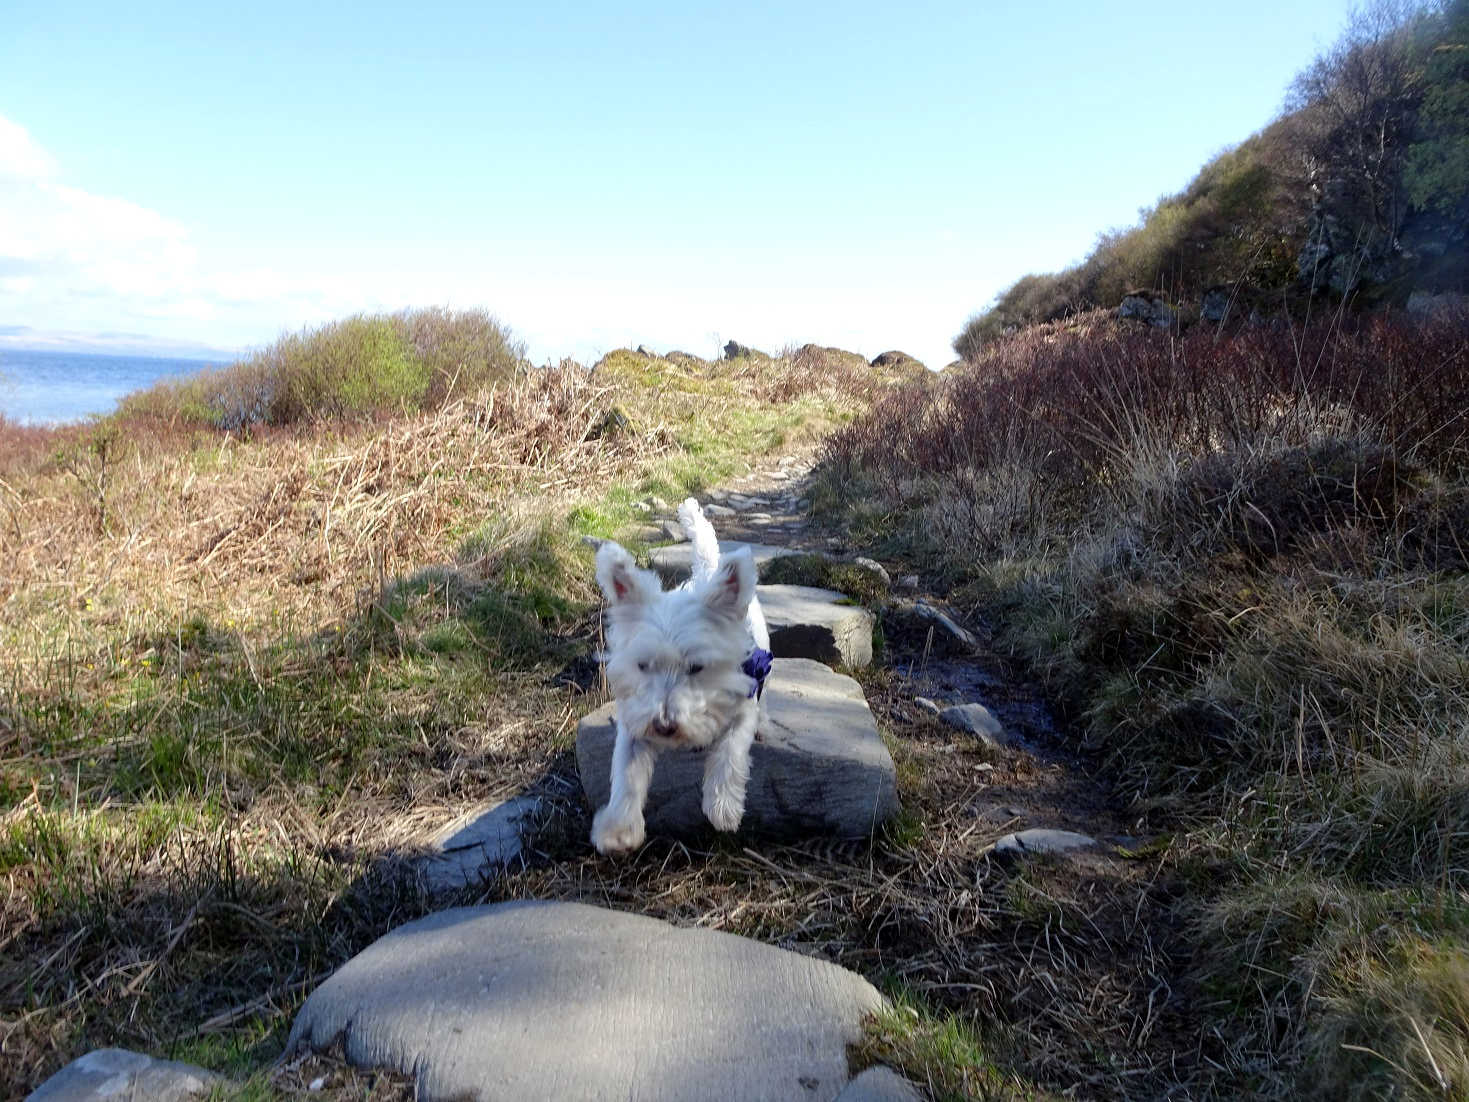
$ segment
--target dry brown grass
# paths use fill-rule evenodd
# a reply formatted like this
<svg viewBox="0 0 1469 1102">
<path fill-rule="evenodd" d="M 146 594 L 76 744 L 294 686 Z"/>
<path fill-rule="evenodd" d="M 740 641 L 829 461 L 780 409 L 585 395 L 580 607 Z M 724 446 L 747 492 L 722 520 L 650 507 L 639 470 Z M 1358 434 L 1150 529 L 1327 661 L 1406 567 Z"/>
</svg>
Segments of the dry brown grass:
<svg viewBox="0 0 1469 1102">
<path fill-rule="evenodd" d="M 640 374 L 668 371 L 667 363 L 630 357 L 624 369 L 533 369 L 432 411 L 225 433 L 141 412 L 76 429 L 0 435 L 0 738 L 0 1096 L 20 1095 L 88 1048 L 117 1044 L 249 1075 L 274 1059 L 295 1006 L 322 976 L 381 933 L 432 906 L 396 863 L 432 830 L 478 803 L 545 786 L 558 796 L 580 699 L 553 679 L 561 666 L 595 639 L 596 605 L 582 532 L 629 523 L 636 494 L 685 492 L 863 407 L 876 383 L 855 373 L 821 379 L 786 366 L 714 365 L 650 388 Z"/>
</svg>

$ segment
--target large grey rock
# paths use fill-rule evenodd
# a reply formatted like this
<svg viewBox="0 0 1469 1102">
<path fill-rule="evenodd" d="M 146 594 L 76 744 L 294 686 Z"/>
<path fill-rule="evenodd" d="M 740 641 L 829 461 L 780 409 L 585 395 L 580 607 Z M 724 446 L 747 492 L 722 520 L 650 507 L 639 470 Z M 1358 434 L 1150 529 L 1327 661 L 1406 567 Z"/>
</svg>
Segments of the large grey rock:
<svg viewBox="0 0 1469 1102">
<path fill-rule="evenodd" d="M 821 588 L 791 585 L 761 585 L 757 592 L 770 634 L 771 653 L 778 658 L 808 658 L 832 664 L 843 664 L 853 669 L 868 666 L 872 659 L 873 615 L 841 593 Z"/>
<path fill-rule="evenodd" d="M 114 1100 L 146 1099 L 150 1102 L 175 1102 L 203 1095 L 227 1081 L 214 1073 L 183 1063 L 155 1059 L 144 1054 L 124 1049 L 109 1048 L 94 1051 L 76 1059 L 55 1073 L 28 1096 L 27 1102 L 94 1102 L 105 1099 Z"/>
<path fill-rule="evenodd" d="M 481 809 L 450 824 L 432 841 L 430 853 L 420 859 L 416 868 L 430 892 L 441 892 L 476 886 L 498 875 L 507 865 L 520 860 L 525 838 L 534 831 L 542 811 L 541 801 L 533 797 L 519 796 Z"/>
<path fill-rule="evenodd" d="M 342 1047 L 347 1061 L 360 1067 L 391 1067 L 416 1076 L 417 1096 L 426 1099 L 701 1100 L 834 1099 L 848 1082 L 846 1047 L 860 1039 L 862 1017 L 881 1008 L 884 1000 L 865 979 L 837 966 L 726 933 L 675 927 L 656 919 L 574 903 L 522 901 L 440 912 L 393 930 L 346 964 L 310 996 L 295 1019 L 286 1055 Z"/>
<path fill-rule="evenodd" d="M 651 568 L 660 575 L 665 585 L 674 585 L 687 580 L 691 574 L 692 544 L 681 544 L 674 546 L 658 548 L 650 552 L 649 560 Z M 797 553 L 787 548 L 760 544 L 749 544 L 732 541 L 720 541 L 718 545 L 721 555 L 728 554 L 742 547 L 750 547 L 757 571 L 772 559 Z"/>
<path fill-rule="evenodd" d="M 776 659 L 764 693 L 769 728 L 753 747 L 742 833 L 787 836 L 813 834 L 864 837 L 898 810 L 894 765 L 857 682 L 809 659 Z M 668 751 L 658 757 L 645 815 L 649 831 L 677 834 L 712 830 L 701 810 L 704 754 L 690 751 Z M 614 704 L 607 704 L 580 721 L 577 739 L 577 764 L 584 791 L 594 809 L 606 805 L 610 790 L 610 761 L 615 738 Z"/>
</svg>

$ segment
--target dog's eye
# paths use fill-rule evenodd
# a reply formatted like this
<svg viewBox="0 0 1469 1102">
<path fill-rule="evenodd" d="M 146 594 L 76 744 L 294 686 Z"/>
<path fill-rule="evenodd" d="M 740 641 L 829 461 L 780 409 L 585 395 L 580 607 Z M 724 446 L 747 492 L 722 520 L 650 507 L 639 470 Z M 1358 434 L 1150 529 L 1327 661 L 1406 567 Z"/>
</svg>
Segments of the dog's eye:
<svg viewBox="0 0 1469 1102">
<path fill-rule="evenodd" d="M 702 670 L 704 668 L 702 664 L 697 663 L 693 663 L 688 666 L 688 674 L 691 676 L 699 674 Z"/>
<path fill-rule="evenodd" d="M 648 662 L 639 662 L 638 667 L 639 671 L 644 673 L 648 672 L 649 666 Z"/>
</svg>

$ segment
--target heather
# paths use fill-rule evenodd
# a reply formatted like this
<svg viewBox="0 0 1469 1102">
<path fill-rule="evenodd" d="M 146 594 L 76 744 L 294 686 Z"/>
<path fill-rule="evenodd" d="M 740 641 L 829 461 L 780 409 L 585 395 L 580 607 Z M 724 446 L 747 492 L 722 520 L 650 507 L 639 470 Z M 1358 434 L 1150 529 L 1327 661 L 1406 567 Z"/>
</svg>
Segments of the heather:
<svg viewBox="0 0 1469 1102">
<path fill-rule="evenodd" d="M 1469 528 L 1469 332 L 1464 316 L 1422 320 L 1386 315 L 1172 334 L 1142 331 L 1096 314 L 994 340 L 964 367 L 887 397 L 830 440 L 824 508 L 945 580 L 1065 712 L 1076 749 L 1093 762 L 1141 830 L 1171 837 L 1157 880 L 1137 900 L 1175 930 L 1168 946 L 1181 998 L 1199 1025 L 1199 1059 L 1177 1065 L 1178 1087 L 1224 1096 L 1444 1098 L 1469 1090 L 1468 886 L 1464 874 L 1469 822 L 1469 585 L 1464 534 Z"/>
</svg>

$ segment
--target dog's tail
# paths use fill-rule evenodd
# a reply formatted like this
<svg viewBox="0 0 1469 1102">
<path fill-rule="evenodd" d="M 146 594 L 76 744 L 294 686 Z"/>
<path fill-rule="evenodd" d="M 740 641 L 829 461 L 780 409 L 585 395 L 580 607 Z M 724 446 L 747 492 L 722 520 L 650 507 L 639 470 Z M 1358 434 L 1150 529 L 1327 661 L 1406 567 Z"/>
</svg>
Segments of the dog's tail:
<svg viewBox="0 0 1469 1102">
<path fill-rule="evenodd" d="M 718 567 L 719 557 L 718 541 L 715 532 L 696 499 L 689 497 L 678 507 L 678 517 L 689 536 L 692 546 L 692 581 L 697 584 L 712 576 Z"/>
</svg>

